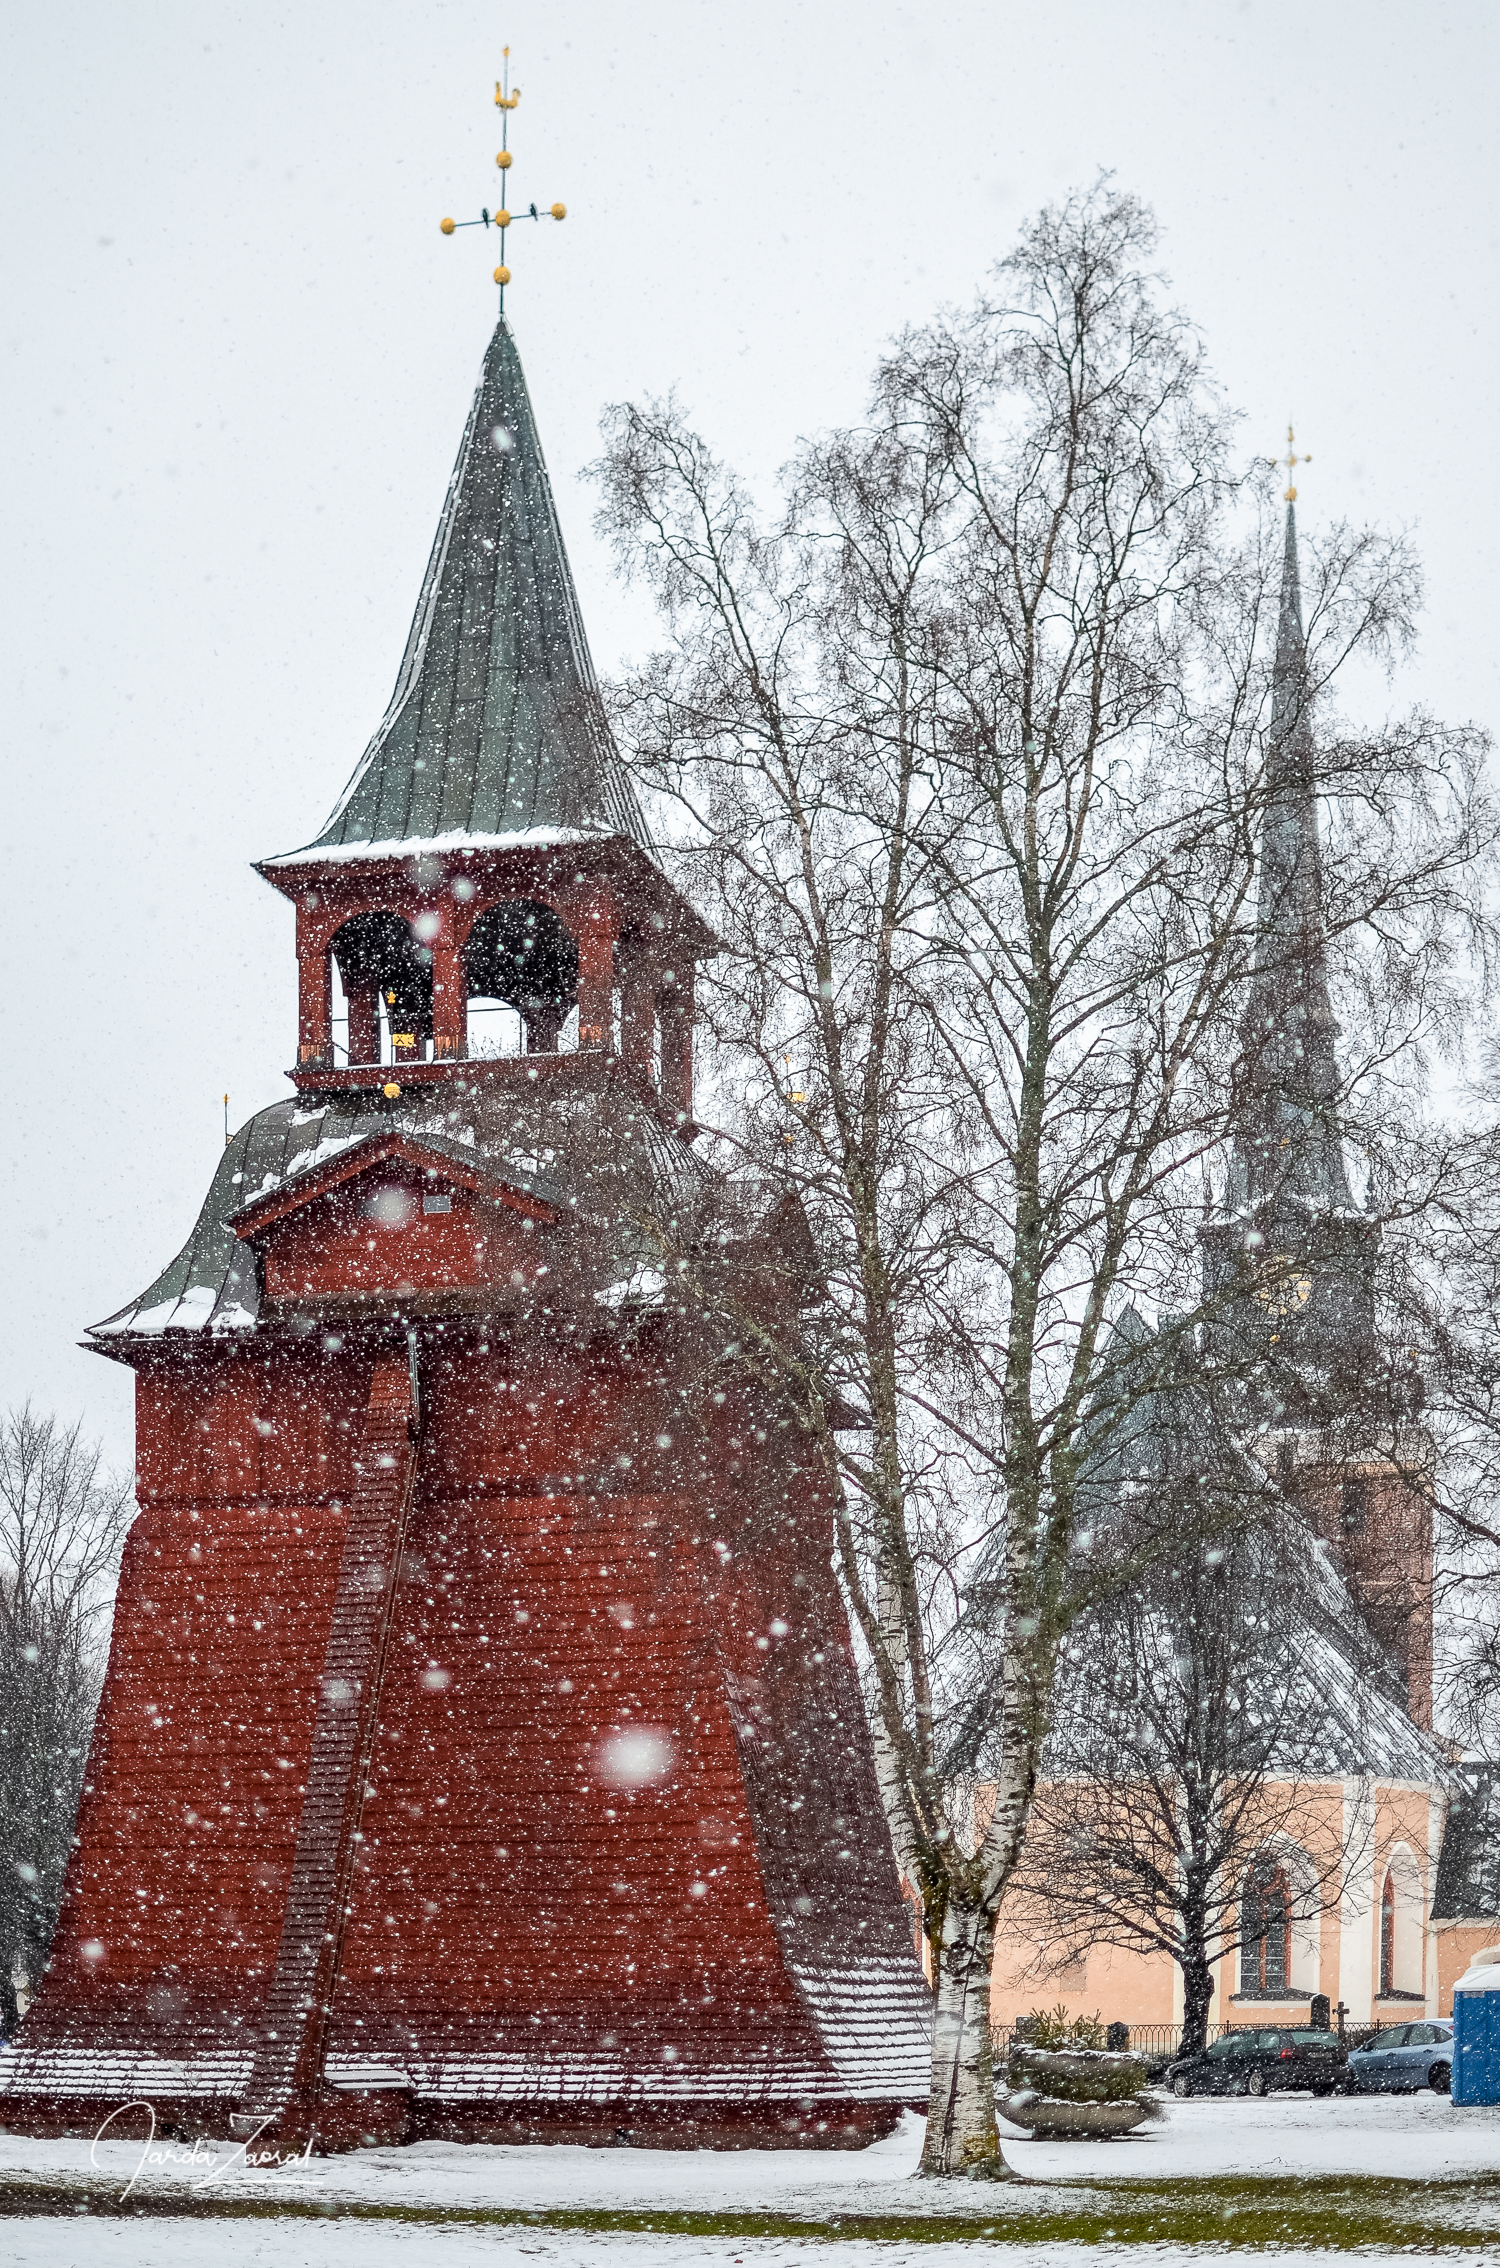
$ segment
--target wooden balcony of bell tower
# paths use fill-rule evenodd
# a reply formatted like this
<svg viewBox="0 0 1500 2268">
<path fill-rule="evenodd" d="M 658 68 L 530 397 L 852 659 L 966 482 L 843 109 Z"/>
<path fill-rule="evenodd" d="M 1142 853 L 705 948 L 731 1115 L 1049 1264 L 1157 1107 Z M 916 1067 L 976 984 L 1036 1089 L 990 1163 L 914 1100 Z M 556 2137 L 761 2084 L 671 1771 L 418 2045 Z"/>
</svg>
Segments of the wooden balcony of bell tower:
<svg viewBox="0 0 1500 2268">
<path fill-rule="evenodd" d="M 268 863 L 262 871 L 296 905 L 299 1000 L 298 1060 L 289 1075 L 306 1094 L 539 1077 L 585 1083 L 622 1067 L 642 1095 L 654 1095 L 671 1123 L 683 1128 L 692 1122 L 692 1023 L 696 962 L 714 948 L 714 938 L 637 845 L 619 837 L 581 844 L 519 850 L 454 847 L 410 857 Z M 516 1052 L 495 1052 L 473 1030 L 472 1003 L 483 1001 L 512 1011 L 522 1043 Z M 345 1003 L 341 1041 L 335 1007 L 335 981 Z"/>
</svg>

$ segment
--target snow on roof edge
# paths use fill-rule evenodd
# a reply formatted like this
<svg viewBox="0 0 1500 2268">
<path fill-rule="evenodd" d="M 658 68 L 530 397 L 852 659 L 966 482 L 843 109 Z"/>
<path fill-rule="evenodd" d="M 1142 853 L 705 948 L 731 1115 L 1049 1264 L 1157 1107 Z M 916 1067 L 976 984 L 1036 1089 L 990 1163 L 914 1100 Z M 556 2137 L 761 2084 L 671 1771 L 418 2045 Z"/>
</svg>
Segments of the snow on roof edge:
<svg viewBox="0 0 1500 2268">
<path fill-rule="evenodd" d="M 494 834 L 455 830 L 438 836 L 393 838 L 379 841 L 330 845 L 314 844 L 289 853 L 275 855 L 258 862 L 263 869 L 278 869 L 326 862 L 343 863 L 394 857 L 413 857 L 458 852 L 564 847 L 571 844 L 612 839 L 619 831 L 612 828 L 586 829 L 551 826 L 538 826 Z"/>
</svg>

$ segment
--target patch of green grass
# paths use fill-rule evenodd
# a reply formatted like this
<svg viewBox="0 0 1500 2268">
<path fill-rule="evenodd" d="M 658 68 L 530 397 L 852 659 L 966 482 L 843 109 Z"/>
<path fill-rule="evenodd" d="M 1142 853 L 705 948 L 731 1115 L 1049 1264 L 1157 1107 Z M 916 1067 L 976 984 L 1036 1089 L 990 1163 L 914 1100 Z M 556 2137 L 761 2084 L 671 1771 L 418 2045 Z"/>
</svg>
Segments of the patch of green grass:
<svg viewBox="0 0 1500 2268">
<path fill-rule="evenodd" d="M 417 2226 L 528 2228 L 561 2232 L 819 2241 L 859 2238 L 916 2244 L 967 2239 L 977 2243 L 1206 2244 L 1244 2249 L 1293 2246 L 1316 2251 L 1495 2250 L 1500 2243 L 1500 2174 L 1423 2182 L 1374 2177 L 1322 2178 L 1224 2176 L 1156 2182 L 1138 2178 L 1109 2183 L 1020 2182 L 981 2192 L 957 2185 L 952 2199 L 924 2183 L 922 2212 L 801 2214 L 636 2207 L 527 2210 L 501 2206 L 416 2205 L 155 2184 L 122 2201 L 117 2189 L 94 2180 L 0 2178 L 0 2218 L 18 2216 L 373 2222 Z"/>
</svg>

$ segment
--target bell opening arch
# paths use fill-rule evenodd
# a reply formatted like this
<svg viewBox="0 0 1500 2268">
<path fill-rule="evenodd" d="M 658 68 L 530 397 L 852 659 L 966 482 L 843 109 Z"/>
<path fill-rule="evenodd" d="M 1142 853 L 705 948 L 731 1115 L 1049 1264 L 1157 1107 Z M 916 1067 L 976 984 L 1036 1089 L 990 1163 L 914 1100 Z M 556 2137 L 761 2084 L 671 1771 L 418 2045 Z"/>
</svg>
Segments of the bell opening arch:
<svg viewBox="0 0 1500 2268">
<path fill-rule="evenodd" d="M 347 1059 L 350 1064 L 393 1063 L 423 1059 L 433 1032 L 432 957 L 400 915 L 388 909 L 368 909 L 346 920 L 330 939 L 330 951 L 347 1012 Z"/>
<path fill-rule="evenodd" d="M 513 898 L 491 905 L 474 920 L 465 948 L 464 961 L 471 1053 L 477 1036 L 474 1002 L 490 1003 L 519 1017 L 526 1053 L 557 1053 L 565 1024 L 577 1000 L 580 959 L 578 940 L 551 907 L 538 900 Z"/>
</svg>

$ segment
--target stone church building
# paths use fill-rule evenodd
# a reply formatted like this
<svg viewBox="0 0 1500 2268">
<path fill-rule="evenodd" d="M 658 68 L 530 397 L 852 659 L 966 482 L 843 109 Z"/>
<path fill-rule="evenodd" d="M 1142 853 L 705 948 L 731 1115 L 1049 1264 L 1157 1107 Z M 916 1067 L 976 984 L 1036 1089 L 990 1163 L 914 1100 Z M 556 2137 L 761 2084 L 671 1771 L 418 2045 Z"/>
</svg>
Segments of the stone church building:
<svg viewBox="0 0 1500 2268">
<path fill-rule="evenodd" d="M 1307 1545 L 1305 1618 L 1298 1633 L 1299 1671 L 1318 1724 L 1315 1764 L 1299 1754 L 1296 1786 L 1267 1791 L 1295 1821 L 1247 1864 L 1225 1936 L 1245 1939 L 1217 1961 L 1210 2024 L 1308 2023 L 1312 1997 L 1323 1994 L 1349 2025 L 1388 2024 L 1451 2012 L 1453 1984 L 1478 1949 L 1500 1939 L 1500 1802 L 1493 1775 L 1464 1765 L 1433 1728 L 1433 1534 L 1430 1445 L 1422 1429 L 1418 1380 L 1382 1371 L 1374 1327 L 1378 1222 L 1352 1188 L 1338 1121 L 1341 1089 L 1321 909 L 1319 825 L 1293 495 L 1289 491 L 1261 852 L 1255 967 L 1243 1033 L 1247 1074 L 1226 1187 L 1200 1236 L 1204 1309 L 1221 1355 L 1274 1351 L 1275 1393 L 1244 1404 L 1240 1437 L 1299 1514 Z M 1040 2004 L 1147 2028 L 1183 2021 L 1183 1973 L 1171 1955 L 1102 1945 L 1066 1962 L 1036 1914 L 1000 1933 L 991 2003 L 998 2026 Z"/>
</svg>

